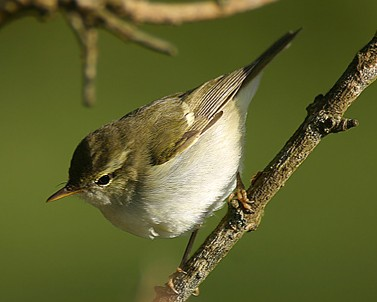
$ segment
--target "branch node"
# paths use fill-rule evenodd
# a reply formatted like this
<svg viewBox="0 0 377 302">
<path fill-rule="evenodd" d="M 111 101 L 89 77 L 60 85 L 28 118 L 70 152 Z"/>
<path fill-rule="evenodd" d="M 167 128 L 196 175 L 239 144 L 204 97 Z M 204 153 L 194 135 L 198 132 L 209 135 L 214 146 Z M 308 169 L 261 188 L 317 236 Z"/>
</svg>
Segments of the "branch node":
<svg viewBox="0 0 377 302">
<path fill-rule="evenodd" d="M 327 115 L 329 114 L 324 114 L 324 118 L 320 117 L 319 131 L 322 135 L 326 135 L 333 132 L 333 129 L 337 126 L 339 122 L 334 117 Z"/>
<path fill-rule="evenodd" d="M 346 131 L 359 125 L 359 124 L 358 120 L 354 119 L 342 118 L 340 122 L 332 129 L 332 133 L 336 133 L 344 131 Z"/>
<path fill-rule="evenodd" d="M 313 115 L 318 112 L 318 108 L 321 108 L 323 103 L 325 100 L 323 94 L 320 94 L 316 96 L 313 102 L 309 104 L 306 108 L 308 115 Z"/>
<path fill-rule="evenodd" d="M 340 117 L 338 118 L 330 115 L 326 113 L 323 113 L 319 115 L 318 120 L 317 129 L 319 133 L 323 136 L 325 136 L 331 133 L 336 133 L 346 131 L 354 127 L 358 126 L 359 122 L 355 119 L 351 119 Z"/>
</svg>

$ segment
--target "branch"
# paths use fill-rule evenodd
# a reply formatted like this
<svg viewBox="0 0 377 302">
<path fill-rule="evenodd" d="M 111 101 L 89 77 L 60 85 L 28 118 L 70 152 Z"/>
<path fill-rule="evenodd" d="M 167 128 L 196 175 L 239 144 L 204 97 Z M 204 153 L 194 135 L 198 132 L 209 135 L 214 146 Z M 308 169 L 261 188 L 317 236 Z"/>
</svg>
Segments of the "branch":
<svg viewBox="0 0 377 302">
<path fill-rule="evenodd" d="M 213 0 L 188 3 L 167 3 L 151 2 L 144 0 L 109 0 L 108 3 L 112 5 L 116 10 L 120 11 L 125 15 L 136 22 L 156 24 L 171 24 L 175 25 L 222 18 L 234 15 L 235 14 L 259 8 L 263 6 L 278 1 L 276 0 Z"/>
<path fill-rule="evenodd" d="M 97 31 L 98 27 L 103 27 L 109 32 L 114 34 L 124 41 L 130 41 L 157 52 L 169 55 L 175 55 L 178 51 L 171 43 L 151 35 L 139 29 L 134 23 L 175 24 L 222 18 L 259 7 L 278 0 L 215 0 L 187 3 L 151 3 L 145 0 L 0 0 L 0 28 L 15 18 L 28 13 L 35 14 L 42 16 L 51 15 L 61 10 L 66 17 L 71 27 L 78 38 L 82 49 L 83 63 L 83 103 L 87 106 L 93 105 L 95 100 L 95 82 L 97 66 L 98 49 L 97 45 L 98 35 Z"/>
<path fill-rule="evenodd" d="M 358 124 L 356 120 L 343 118 L 344 114 L 348 108 L 357 98 L 377 77 L 377 32 L 372 40 L 362 49 L 358 53 L 340 78 L 325 96 L 319 95 L 307 109 L 308 114 L 303 122 L 274 159 L 267 165 L 265 169 L 254 177 L 247 191 L 248 199 L 252 201 L 251 208 L 251 213 L 244 210 L 236 198 L 231 201 L 226 215 L 217 227 L 207 238 L 195 254 L 188 260 L 183 268 L 183 272 L 177 272 L 173 274 L 168 284 L 163 287 L 156 287 L 157 294 L 154 301 L 162 302 L 185 301 L 196 291 L 198 287 L 238 241 L 246 232 L 256 230 L 261 220 L 266 205 L 307 157 L 327 134 L 348 130 Z"/>
<path fill-rule="evenodd" d="M 95 101 L 95 80 L 97 72 L 97 66 L 98 50 L 97 45 L 98 37 L 98 33 L 93 27 L 88 25 L 88 23 L 85 18 L 80 14 L 75 11 L 70 11 L 66 13 L 67 18 L 77 37 L 79 41 L 82 48 L 83 64 L 83 104 L 89 107 L 93 105 Z"/>
<path fill-rule="evenodd" d="M 176 55 L 177 49 L 173 45 L 168 42 L 161 39 L 153 36 L 142 31 L 133 26 L 129 23 L 124 20 L 120 20 L 116 15 L 104 9 L 100 9 L 95 11 L 95 15 L 98 19 L 102 21 L 104 27 L 110 32 L 116 35 L 125 41 L 129 40 L 140 45 L 152 50 L 165 54 L 170 55 Z"/>
</svg>

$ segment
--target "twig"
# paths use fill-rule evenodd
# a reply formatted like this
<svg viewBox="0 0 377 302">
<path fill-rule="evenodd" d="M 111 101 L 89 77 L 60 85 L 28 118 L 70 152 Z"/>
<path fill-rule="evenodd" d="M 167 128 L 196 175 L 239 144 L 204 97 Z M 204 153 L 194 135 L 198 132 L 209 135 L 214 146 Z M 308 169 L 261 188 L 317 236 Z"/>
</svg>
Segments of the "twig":
<svg viewBox="0 0 377 302">
<path fill-rule="evenodd" d="M 177 53 L 177 49 L 170 43 L 159 38 L 155 37 L 140 30 L 133 26 L 129 23 L 124 20 L 122 20 L 116 15 L 105 9 L 97 9 L 94 13 L 97 18 L 102 21 L 103 25 L 108 31 L 113 33 L 124 40 L 128 41 L 128 40 L 155 51 L 166 54 L 170 55 L 174 55 Z"/>
<path fill-rule="evenodd" d="M 85 20 L 83 16 L 79 13 L 75 11 L 67 11 L 66 15 L 69 22 L 77 36 L 80 42 L 82 48 L 83 72 L 83 104 L 89 107 L 93 105 L 95 101 L 95 81 L 97 70 L 97 66 L 98 48 L 97 46 L 98 34 L 97 30 L 88 24 Z"/>
<path fill-rule="evenodd" d="M 308 114 L 303 122 L 282 149 L 263 171 L 257 174 L 247 191 L 248 199 L 254 202 L 251 205 L 253 213 L 245 213 L 237 200 L 233 200 L 226 215 L 217 227 L 208 237 L 198 250 L 189 260 L 183 268 L 184 272 L 175 272 L 170 282 L 174 287 L 174 291 L 168 286 L 156 288 L 157 295 L 154 301 L 161 302 L 186 301 L 209 274 L 246 232 L 255 230 L 259 225 L 265 206 L 289 178 L 292 174 L 320 142 L 323 137 L 329 134 L 347 130 L 358 125 L 356 120 L 343 118 L 343 115 L 364 89 L 377 79 L 377 32 L 372 40 L 362 49 L 358 53 L 338 81 L 325 96 L 319 95 L 307 109 Z"/>
<path fill-rule="evenodd" d="M 160 39 L 147 34 L 139 30 L 135 27 L 123 20 L 120 20 L 117 16 L 102 8 L 91 9 L 91 7 L 85 6 L 85 12 L 75 9 L 67 9 L 65 13 L 68 21 L 79 40 L 82 49 L 83 69 L 83 104 L 89 107 L 93 105 L 95 101 L 95 81 L 97 69 L 98 46 L 97 48 L 98 33 L 96 27 L 99 23 L 110 32 L 114 33 L 119 36 L 124 40 L 129 40 L 155 51 L 171 55 L 176 54 L 176 48 L 169 43 Z"/>
<path fill-rule="evenodd" d="M 83 103 L 87 106 L 92 106 L 95 101 L 95 82 L 97 67 L 98 48 L 97 43 L 98 37 L 97 28 L 101 26 L 123 40 L 133 42 L 147 48 L 164 54 L 175 55 L 178 51 L 171 43 L 146 33 L 130 22 L 164 24 L 180 24 L 186 22 L 193 22 L 224 17 L 259 7 L 277 0 L 223 0 L 218 3 L 214 0 L 181 4 L 182 3 L 163 3 L 134 0 L 8 0 L 0 0 L 0 27 L 24 13 L 36 13 L 41 16 L 54 14 L 59 8 L 67 17 L 68 21 L 79 40 L 82 49 L 83 63 Z"/>
</svg>

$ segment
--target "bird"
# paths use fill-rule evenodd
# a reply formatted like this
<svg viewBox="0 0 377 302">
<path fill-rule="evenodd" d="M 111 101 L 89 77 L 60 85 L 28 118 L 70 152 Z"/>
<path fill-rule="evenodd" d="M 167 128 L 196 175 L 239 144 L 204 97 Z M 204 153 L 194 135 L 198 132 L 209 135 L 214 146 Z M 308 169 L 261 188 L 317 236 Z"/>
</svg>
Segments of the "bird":
<svg viewBox="0 0 377 302">
<path fill-rule="evenodd" d="M 195 234 L 208 217 L 223 206 L 227 197 L 232 193 L 236 186 L 237 176 L 241 169 L 245 137 L 245 124 L 249 105 L 256 92 L 261 76 L 261 72 L 271 60 L 291 43 L 300 30 L 288 32 L 276 41 L 252 63 L 227 74 L 219 76 L 183 93 L 176 93 L 156 100 L 129 113 L 117 120 L 111 122 L 88 134 L 78 145 L 73 154 L 70 164 L 68 180 L 64 187 L 49 197 L 46 201 L 50 202 L 72 195 L 77 195 L 98 209 L 114 225 L 122 230 L 138 236 L 152 239 L 157 238 L 172 238 L 187 234 Z"/>
</svg>

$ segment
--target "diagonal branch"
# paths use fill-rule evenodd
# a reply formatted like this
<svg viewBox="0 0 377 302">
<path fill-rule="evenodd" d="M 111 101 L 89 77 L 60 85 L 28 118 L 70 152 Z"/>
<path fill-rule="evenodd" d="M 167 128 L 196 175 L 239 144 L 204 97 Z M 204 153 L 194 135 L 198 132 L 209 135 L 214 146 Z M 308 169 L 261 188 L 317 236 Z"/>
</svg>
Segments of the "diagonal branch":
<svg viewBox="0 0 377 302">
<path fill-rule="evenodd" d="M 198 250 L 189 260 L 183 268 L 184 272 L 178 272 L 174 273 L 168 287 L 156 287 L 157 295 L 154 301 L 162 302 L 185 301 L 190 297 L 209 274 L 226 255 L 237 242 L 246 232 L 256 230 L 259 224 L 265 208 L 268 203 L 289 178 L 327 134 L 348 130 L 357 125 L 357 121 L 342 117 L 347 109 L 357 98 L 377 77 L 377 32 L 372 40 L 361 50 L 357 54 L 344 73 L 326 95 L 316 97 L 313 103 L 308 106 L 306 118 L 282 149 L 263 171 L 256 175 L 247 191 L 248 198 L 252 201 L 252 213 L 246 213 L 240 205 L 237 199 L 233 199 L 229 205 L 228 212 L 217 227 L 208 237 Z"/>
<path fill-rule="evenodd" d="M 97 9 L 94 13 L 97 18 L 102 21 L 103 27 L 107 29 L 108 31 L 113 33 L 122 39 L 126 41 L 131 41 L 149 49 L 165 54 L 170 55 L 174 55 L 177 53 L 177 49 L 170 43 L 159 38 L 153 36 L 142 31 L 124 20 L 122 20 L 116 15 L 105 9 Z"/>
</svg>

